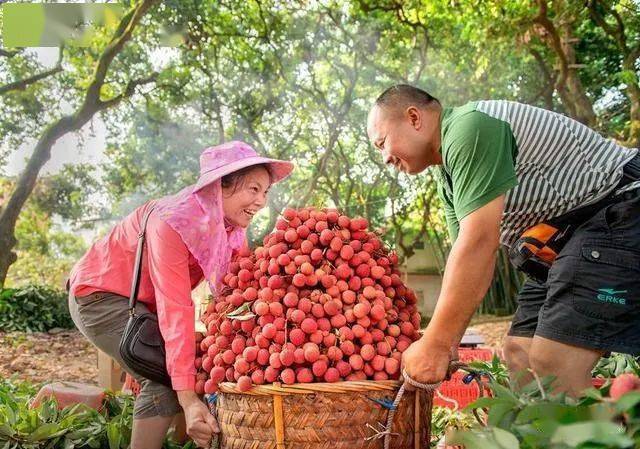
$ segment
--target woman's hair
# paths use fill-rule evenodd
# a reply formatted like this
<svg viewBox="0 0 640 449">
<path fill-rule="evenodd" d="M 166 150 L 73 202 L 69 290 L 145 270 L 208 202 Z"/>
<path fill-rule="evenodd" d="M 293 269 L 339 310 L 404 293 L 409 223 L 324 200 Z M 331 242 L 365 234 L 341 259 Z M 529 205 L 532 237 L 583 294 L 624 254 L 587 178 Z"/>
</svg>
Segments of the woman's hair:
<svg viewBox="0 0 640 449">
<path fill-rule="evenodd" d="M 264 168 L 269 175 L 270 181 L 271 184 L 273 181 L 273 176 L 270 169 L 269 164 L 256 164 L 238 170 L 234 172 L 230 173 L 226 175 L 221 178 L 221 185 L 223 189 L 232 188 L 231 196 L 243 183 L 250 172 L 257 168 Z"/>
</svg>

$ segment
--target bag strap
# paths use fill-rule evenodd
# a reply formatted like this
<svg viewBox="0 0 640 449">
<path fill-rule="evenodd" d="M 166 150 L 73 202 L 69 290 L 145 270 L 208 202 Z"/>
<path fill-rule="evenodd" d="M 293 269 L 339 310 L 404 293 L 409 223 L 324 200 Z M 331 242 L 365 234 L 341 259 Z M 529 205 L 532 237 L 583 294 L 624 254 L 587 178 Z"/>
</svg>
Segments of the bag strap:
<svg viewBox="0 0 640 449">
<path fill-rule="evenodd" d="M 144 245 L 146 237 L 146 226 L 150 215 L 154 208 L 152 207 L 144 216 L 138 238 L 135 263 L 134 266 L 132 279 L 132 283 L 129 300 L 129 315 L 135 315 L 135 307 L 137 303 L 141 273 L 142 258 Z"/>
</svg>

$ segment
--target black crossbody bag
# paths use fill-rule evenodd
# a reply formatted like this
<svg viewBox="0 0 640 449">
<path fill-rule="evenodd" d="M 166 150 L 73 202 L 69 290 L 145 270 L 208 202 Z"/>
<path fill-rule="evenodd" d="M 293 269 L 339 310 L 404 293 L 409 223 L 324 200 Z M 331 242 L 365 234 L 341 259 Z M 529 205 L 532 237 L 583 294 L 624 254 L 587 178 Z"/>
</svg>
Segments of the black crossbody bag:
<svg viewBox="0 0 640 449">
<path fill-rule="evenodd" d="M 141 314 L 136 313 L 135 307 L 137 302 L 141 272 L 142 259 L 147 221 L 152 209 L 144 217 L 139 234 L 130 295 L 128 307 L 129 311 L 129 319 L 126 325 L 119 347 L 119 351 L 123 360 L 132 370 L 146 378 L 165 385 L 171 387 L 171 379 L 167 372 L 165 344 L 159 328 L 157 315 L 149 312 Z"/>
</svg>

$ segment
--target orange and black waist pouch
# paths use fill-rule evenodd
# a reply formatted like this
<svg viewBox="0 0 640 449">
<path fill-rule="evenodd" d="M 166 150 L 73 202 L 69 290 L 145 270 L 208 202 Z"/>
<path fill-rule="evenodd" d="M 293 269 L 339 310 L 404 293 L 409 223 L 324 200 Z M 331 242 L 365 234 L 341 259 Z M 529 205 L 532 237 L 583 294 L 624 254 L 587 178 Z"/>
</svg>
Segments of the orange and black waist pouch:
<svg viewBox="0 0 640 449">
<path fill-rule="evenodd" d="M 570 224 L 554 224 L 544 222 L 526 229 L 523 233 L 511 247 L 509 251 L 509 257 L 512 264 L 519 270 L 523 272 L 536 281 L 543 283 L 547 280 L 549 269 L 564 246 L 571 236 L 574 225 Z"/>
<path fill-rule="evenodd" d="M 622 178 L 610 194 L 593 204 L 579 208 L 566 214 L 535 225 L 525 230 L 509 250 L 509 257 L 512 264 L 531 278 L 542 283 L 546 282 L 549 270 L 562 249 L 572 235 L 575 230 L 592 217 L 599 211 L 608 206 L 624 199 L 624 195 L 616 195 L 617 190 L 640 179 L 640 152 L 624 166 Z"/>
</svg>

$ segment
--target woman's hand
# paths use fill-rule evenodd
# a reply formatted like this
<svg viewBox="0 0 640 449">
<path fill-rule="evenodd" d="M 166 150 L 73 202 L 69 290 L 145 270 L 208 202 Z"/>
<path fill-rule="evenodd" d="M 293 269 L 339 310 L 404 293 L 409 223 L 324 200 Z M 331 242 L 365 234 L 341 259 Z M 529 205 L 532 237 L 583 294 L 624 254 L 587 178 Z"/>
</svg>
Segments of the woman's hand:
<svg viewBox="0 0 640 449">
<path fill-rule="evenodd" d="M 210 412 L 208 408 L 193 391 L 178 391 L 178 399 L 184 411 L 185 416 L 186 428 L 187 433 L 194 441 L 198 446 L 204 448 L 208 446 L 214 433 L 218 433 L 220 430 L 215 418 Z"/>
</svg>

